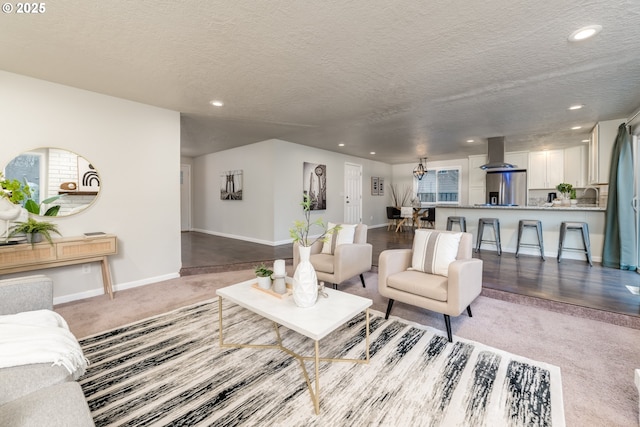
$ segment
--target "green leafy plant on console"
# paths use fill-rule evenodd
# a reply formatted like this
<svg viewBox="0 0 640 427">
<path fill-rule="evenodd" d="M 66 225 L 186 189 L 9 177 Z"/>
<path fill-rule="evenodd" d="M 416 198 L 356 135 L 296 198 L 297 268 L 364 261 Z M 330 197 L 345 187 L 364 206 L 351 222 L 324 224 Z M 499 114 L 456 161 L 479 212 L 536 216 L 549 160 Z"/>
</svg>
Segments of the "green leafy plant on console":
<svg viewBox="0 0 640 427">
<path fill-rule="evenodd" d="M 50 244 L 53 244 L 53 239 L 50 233 L 54 233 L 61 235 L 57 228 L 57 225 L 53 223 L 45 221 L 38 221 L 33 218 L 29 218 L 24 222 L 18 222 L 10 228 L 9 238 L 17 235 L 23 233 L 27 235 L 27 241 L 33 244 L 38 242 L 38 238 L 36 237 L 38 234 L 45 238 Z"/>
</svg>

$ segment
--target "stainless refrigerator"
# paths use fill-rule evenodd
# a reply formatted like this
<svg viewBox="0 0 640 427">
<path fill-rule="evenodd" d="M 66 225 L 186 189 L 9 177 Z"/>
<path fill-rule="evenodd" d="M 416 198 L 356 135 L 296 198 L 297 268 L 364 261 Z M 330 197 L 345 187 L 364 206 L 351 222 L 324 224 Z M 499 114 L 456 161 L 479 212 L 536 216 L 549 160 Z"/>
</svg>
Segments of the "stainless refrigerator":
<svg viewBox="0 0 640 427">
<path fill-rule="evenodd" d="M 486 177 L 486 188 L 487 204 L 493 205 L 514 206 L 512 205 L 527 206 L 527 173 L 526 169 L 511 169 L 507 170 L 487 170 Z"/>
</svg>

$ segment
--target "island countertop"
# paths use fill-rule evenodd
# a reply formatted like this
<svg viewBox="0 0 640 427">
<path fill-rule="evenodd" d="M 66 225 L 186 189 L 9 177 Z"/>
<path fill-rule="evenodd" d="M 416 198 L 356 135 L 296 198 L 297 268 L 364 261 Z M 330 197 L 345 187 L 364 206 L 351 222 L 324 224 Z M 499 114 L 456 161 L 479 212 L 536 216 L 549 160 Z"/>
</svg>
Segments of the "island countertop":
<svg viewBox="0 0 640 427">
<path fill-rule="evenodd" d="M 436 204 L 436 216 L 435 229 L 445 230 L 448 216 L 462 216 L 466 218 L 467 231 L 474 235 L 474 242 L 477 242 L 478 222 L 480 218 L 495 218 L 499 219 L 502 245 L 503 256 L 509 256 L 508 253 L 515 253 L 517 244 L 518 224 L 520 220 L 540 220 L 542 224 L 545 256 L 553 258 L 557 257 L 560 226 L 563 221 L 574 221 L 587 223 L 589 228 L 590 243 L 593 260 L 597 262 L 601 262 L 604 240 L 605 218 L 605 207 L 591 205 L 571 207 L 567 206 L 550 207 L 538 206 L 455 205 Z M 565 248 L 582 248 L 581 234 L 576 232 L 569 232 L 565 240 Z M 526 228 L 523 233 L 523 243 L 537 243 L 534 229 Z M 582 252 L 568 250 L 563 252 L 563 258 L 587 260 Z M 530 255 L 540 255 L 536 248 L 522 247 L 520 253 Z M 481 250 L 496 251 L 495 245 L 488 243 L 482 243 Z M 485 228 L 485 239 L 492 239 L 492 231 Z M 454 230 L 459 229 L 454 225 Z"/>
<path fill-rule="evenodd" d="M 473 209 L 509 210 L 532 210 L 555 211 L 589 211 L 602 212 L 607 211 L 605 207 L 593 205 L 562 206 L 534 206 L 530 205 L 524 206 L 513 206 L 491 205 L 460 205 L 438 204 L 435 208 L 450 208 Z"/>
</svg>

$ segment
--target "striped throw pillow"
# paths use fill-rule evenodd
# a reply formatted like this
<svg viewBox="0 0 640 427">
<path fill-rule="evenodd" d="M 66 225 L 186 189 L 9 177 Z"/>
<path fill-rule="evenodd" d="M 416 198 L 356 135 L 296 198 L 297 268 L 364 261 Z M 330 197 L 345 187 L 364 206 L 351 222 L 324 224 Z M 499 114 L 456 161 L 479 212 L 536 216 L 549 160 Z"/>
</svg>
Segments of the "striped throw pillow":
<svg viewBox="0 0 640 427">
<path fill-rule="evenodd" d="M 458 252 L 459 243 L 462 235 L 461 233 L 447 233 L 422 229 L 417 229 L 415 233 L 413 244 L 412 265 L 410 269 L 432 274 L 448 277 L 448 265 L 455 260 Z"/>
</svg>

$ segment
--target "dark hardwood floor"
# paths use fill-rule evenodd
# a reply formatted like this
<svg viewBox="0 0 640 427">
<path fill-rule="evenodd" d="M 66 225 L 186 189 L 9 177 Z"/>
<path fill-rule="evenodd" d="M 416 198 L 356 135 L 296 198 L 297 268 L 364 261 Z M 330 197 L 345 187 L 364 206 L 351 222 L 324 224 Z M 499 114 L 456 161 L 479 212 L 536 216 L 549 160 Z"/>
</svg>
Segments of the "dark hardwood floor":
<svg viewBox="0 0 640 427">
<path fill-rule="evenodd" d="M 631 293 L 626 286 L 640 287 L 640 273 L 607 268 L 596 262 L 591 268 L 586 261 L 564 259 L 559 264 L 554 257 L 543 261 L 538 257 L 523 255 L 516 259 L 513 253 L 503 253 L 501 257 L 492 251 L 482 250 L 473 256 L 483 259 L 483 285 L 485 289 L 581 307 L 640 318 L 640 296 Z M 290 262 L 292 255 L 292 245 L 271 246 L 194 232 L 182 233 L 182 275 L 253 268 L 258 262 L 286 259 Z M 413 232 L 409 230 L 397 233 L 382 227 L 368 230 L 368 242 L 373 245 L 373 265 L 377 268 L 379 253 L 387 249 L 408 248 L 412 246 Z"/>
</svg>

